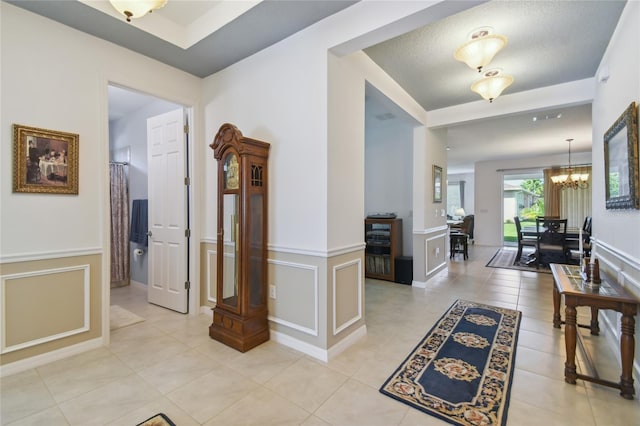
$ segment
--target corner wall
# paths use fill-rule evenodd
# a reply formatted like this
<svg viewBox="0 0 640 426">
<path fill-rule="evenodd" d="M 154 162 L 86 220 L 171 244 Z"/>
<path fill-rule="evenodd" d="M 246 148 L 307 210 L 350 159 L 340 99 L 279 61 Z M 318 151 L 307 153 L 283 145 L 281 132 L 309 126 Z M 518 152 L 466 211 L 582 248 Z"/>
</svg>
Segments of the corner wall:
<svg viewBox="0 0 640 426">
<path fill-rule="evenodd" d="M 196 122 L 201 122 L 199 107 L 200 79 L 135 53 L 4 2 L 0 2 L 0 47 L 2 66 L 1 83 L 2 87 L 0 129 L 3 142 L 0 147 L 0 203 L 2 207 L 0 219 L 0 277 L 6 291 L 0 320 L 7 328 L 11 352 L 4 348 L 0 362 L 2 375 L 32 367 L 108 343 L 109 335 L 109 260 L 108 85 L 110 81 L 186 105 L 195 106 Z M 79 195 L 12 193 L 13 132 L 13 123 L 79 134 Z M 52 316 L 45 321 L 33 321 L 44 312 Z M 197 140 L 200 133 L 196 126 L 194 134 Z"/>
<path fill-rule="evenodd" d="M 206 113 L 206 139 L 211 141 L 222 122 L 232 122 L 247 136 L 271 143 L 269 195 L 269 284 L 276 287 L 277 298 L 268 300 L 273 338 L 321 359 L 331 357 L 365 332 L 364 313 L 364 101 L 365 79 L 415 118 L 417 123 L 424 123 L 425 111 L 385 74 L 371 66 L 372 61 L 360 51 L 340 58 L 330 51 L 332 47 L 377 30 L 389 23 L 428 8 L 433 4 L 370 2 L 360 2 L 204 80 L 204 94 Z M 216 174 L 211 150 L 203 148 L 206 160 L 204 217 L 201 259 L 210 259 L 215 250 Z M 203 277 L 202 288 L 213 285 L 211 280 Z M 419 181 L 420 188 L 429 187 L 431 173 L 428 182 Z M 201 298 L 207 309 L 213 300 Z M 444 166 L 444 146 L 439 161 Z M 423 144 L 432 143 L 427 139 L 422 139 Z"/>
<path fill-rule="evenodd" d="M 596 83 L 596 94 L 593 104 L 593 150 L 594 154 L 593 181 L 600 183 L 593 186 L 593 229 L 601 268 L 611 273 L 632 294 L 640 300 L 640 210 L 607 210 L 605 203 L 604 168 L 604 134 L 628 106 L 632 102 L 640 103 L 640 50 L 638 46 L 640 39 L 640 2 L 631 1 L 627 3 L 598 70 L 597 76 L 608 71 L 609 77 L 607 81 Z M 615 349 L 619 348 L 620 323 L 618 314 L 612 311 L 600 311 L 600 317 L 606 325 L 606 335 Z M 640 379 L 640 338 L 640 321 L 636 315 L 635 331 L 636 335 L 634 369 L 636 381 Z"/>
</svg>

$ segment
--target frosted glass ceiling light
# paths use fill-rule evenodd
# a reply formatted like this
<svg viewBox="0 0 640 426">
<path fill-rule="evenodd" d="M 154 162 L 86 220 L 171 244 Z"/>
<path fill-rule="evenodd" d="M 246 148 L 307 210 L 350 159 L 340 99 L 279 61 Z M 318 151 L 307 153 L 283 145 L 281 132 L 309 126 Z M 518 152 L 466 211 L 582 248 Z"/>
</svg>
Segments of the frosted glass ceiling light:
<svg viewBox="0 0 640 426">
<path fill-rule="evenodd" d="M 464 44 L 457 49 L 454 54 L 455 59 L 465 63 L 472 69 L 477 69 L 480 73 L 483 67 L 489 64 L 493 58 L 507 43 L 507 38 L 501 35 L 492 34 L 492 27 L 484 27 L 474 30 L 469 37 L 469 41 Z"/>
<path fill-rule="evenodd" d="M 508 87 L 512 84 L 514 80 L 512 76 L 507 75 L 503 75 L 501 69 L 492 69 L 485 72 L 483 78 L 473 83 L 471 87 L 471 90 L 481 95 L 485 99 L 490 101 L 490 103 L 496 98 Z"/>
<path fill-rule="evenodd" d="M 113 7 L 120 13 L 127 17 L 126 18 L 127 22 L 131 22 L 131 18 L 139 18 L 154 10 L 159 9 L 166 5 L 167 0 L 109 0 Z"/>
</svg>

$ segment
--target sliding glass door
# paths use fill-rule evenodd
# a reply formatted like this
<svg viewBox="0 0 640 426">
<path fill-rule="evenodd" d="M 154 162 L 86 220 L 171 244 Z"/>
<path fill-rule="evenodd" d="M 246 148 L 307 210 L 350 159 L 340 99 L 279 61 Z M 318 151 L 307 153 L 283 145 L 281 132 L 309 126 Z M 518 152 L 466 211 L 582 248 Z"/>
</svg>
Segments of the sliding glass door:
<svg viewBox="0 0 640 426">
<path fill-rule="evenodd" d="M 535 226 L 535 218 L 539 215 L 544 215 L 544 182 L 542 170 L 534 170 L 515 173 L 505 173 L 503 176 L 503 239 L 503 245 L 517 245 L 517 235 L 514 217 L 519 217 L 521 222 L 522 226 Z"/>
</svg>

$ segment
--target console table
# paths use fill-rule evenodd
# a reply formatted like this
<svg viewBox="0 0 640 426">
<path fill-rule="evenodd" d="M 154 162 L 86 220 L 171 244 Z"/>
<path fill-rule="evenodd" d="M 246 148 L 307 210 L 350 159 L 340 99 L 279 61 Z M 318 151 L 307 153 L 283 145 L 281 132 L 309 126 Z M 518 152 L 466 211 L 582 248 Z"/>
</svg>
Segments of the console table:
<svg viewBox="0 0 640 426">
<path fill-rule="evenodd" d="M 634 338 L 635 318 L 639 302 L 631 295 L 612 277 L 602 272 L 600 273 L 602 282 L 596 287 L 585 284 L 581 278 L 579 265 L 551 264 L 550 267 L 554 277 L 553 300 L 554 309 L 553 324 L 555 328 L 560 328 L 561 323 L 560 308 L 560 300 L 563 295 L 566 307 L 565 336 L 566 352 L 567 356 L 564 373 L 566 383 L 576 384 L 576 378 L 615 388 L 620 389 L 620 395 L 626 399 L 633 399 L 634 391 L 632 372 L 635 342 Z M 577 333 L 576 310 L 578 306 L 590 306 L 592 316 L 590 325 L 591 333 L 595 335 L 599 334 L 598 319 L 598 309 L 609 309 L 622 313 L 621 322 L 620 351 L 622 368 L 620 382 L 616 383 L 585 375 L 576 373 L 575 354 Z"/>
</svg>

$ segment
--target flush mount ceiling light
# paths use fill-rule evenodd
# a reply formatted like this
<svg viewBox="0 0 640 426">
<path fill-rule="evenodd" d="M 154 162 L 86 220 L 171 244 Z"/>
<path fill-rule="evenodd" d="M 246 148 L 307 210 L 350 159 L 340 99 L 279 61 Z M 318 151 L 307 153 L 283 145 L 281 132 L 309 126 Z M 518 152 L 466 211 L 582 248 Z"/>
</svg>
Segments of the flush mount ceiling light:
<svg viewBox="0 0 640 426">
<path fill-rule="evenodd" d="M 165 6 L 168 0 L 109 0 L 113 7 L 120 13 L 126 17 L 127 22 L 131 22 L 131 18 L 139 18 L 154 10 L 159 9 Z"/>
<path fill-rule="evenodd" d="M 569 144 L 569 163 L 568 167 L 562 170 L 561 174 L 556 175 L 551 177 L 552 182 L 560 189 L 581 189 L 588 188 L 589 184 L 588 183 L 589 173 L 575 173 L 571 165 L 571 143 L 574 139 L 568 139 L 566 140 Z"/>
<path fill-rule="evenodd" d="M 512 76 L 502 74 L 502 70 L 496 68 L 486 71 L 481 79 L 473 83 L 471 87 L 471 90 L 481 95 L 485 99 L 490 101 L 490 103 L 496 98 L 508 87 L 512 84 L 514 80 Z"/>
<path fill-rule="evenodd" d="M 489 64 L 493 58 L 507 43 L 507 38 L 501 35 L 492 34 L 493 30 L 491 27 L 484 27 L 474 30 L 469 36 L 469 41 L 464 44 L 457 49 L 454 54 L 455 59 L 465 63 L 471 68 L 481 73 L 482 68 Z"/>
</svg>

